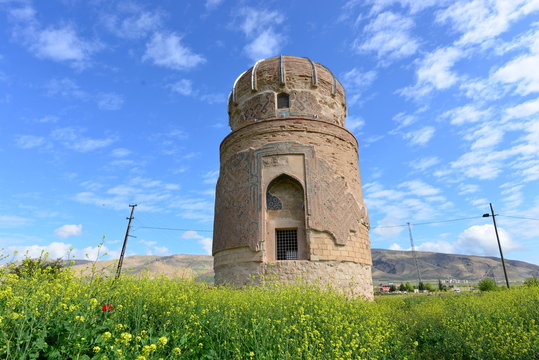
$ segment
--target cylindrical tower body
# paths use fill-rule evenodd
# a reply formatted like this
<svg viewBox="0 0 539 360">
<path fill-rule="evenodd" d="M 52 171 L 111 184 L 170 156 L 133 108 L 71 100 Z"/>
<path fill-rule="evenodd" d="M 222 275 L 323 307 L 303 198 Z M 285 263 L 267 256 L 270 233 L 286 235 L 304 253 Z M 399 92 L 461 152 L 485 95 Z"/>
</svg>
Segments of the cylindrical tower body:
<svg viewBox="0 0 539 360">
<path fill-rule="evenodd" d="M 301 281 L 331 286 L 350 294 L 372 298 L 371 257 L 368 233 L 369 227 L 367 212 L 363 202 L 358 162 L 358 145 L 355 136 L 344 128 L 346 106 L 344 89 L 327 68 L 306 58 L 286 56 L 279 56 L 260 61 L 236 80 L 229 99 L 229 121 L 232 131 L 222 142 L 220 148 L 220 176 L 217 184 L 213 246 L 215 278 L 217 284 L 247 285 L 270 279 L 284 282 Z"/>
</svg>

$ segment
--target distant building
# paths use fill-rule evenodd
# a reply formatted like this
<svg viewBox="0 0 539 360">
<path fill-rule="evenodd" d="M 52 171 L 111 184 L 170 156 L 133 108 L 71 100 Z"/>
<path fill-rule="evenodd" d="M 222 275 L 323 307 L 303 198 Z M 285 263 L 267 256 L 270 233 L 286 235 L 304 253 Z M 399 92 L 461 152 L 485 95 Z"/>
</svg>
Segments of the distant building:
<svg viewBox="0 0 539 360">
<path fill-rule="evenodd" d="M 222 142 L 220 148 L 220 175 L 217 183 L 213 247 L 215 278 L 217 284 L 227 283 L 239 286 L 272 279 L 285 282 L 302 281 L 332 286 L 352 294 L 372 298 L 371 260 L 368 216 L 363 200 L 358 163 L 358 144 L 355 136 L 343 126 L 347 112 L 344 88 L 326 67 L 303 57 L 281 56 L 259 61 L 235 80 L 228 104 L 229 122 L 232 131 Z"/>
</svg>

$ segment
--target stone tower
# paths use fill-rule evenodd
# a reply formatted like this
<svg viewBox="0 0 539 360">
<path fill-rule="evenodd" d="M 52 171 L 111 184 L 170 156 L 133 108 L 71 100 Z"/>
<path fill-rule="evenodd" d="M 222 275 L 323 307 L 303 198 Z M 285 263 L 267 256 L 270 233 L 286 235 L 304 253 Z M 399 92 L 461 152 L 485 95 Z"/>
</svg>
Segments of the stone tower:
<svg viewBox="0 0 539 360">
<path fill-rule="evenodd" d="M 346 105 L 344 88 L 327 67 L 302 57 L 282 56 L 262 60 L 238 77 L 233 86 L 228 103 L 229 123 L 232 131 L 222 142 L 220 148 L 220 175 L 217 183 L 213 245 L 215 279 L 217 284 L 245 285 L 260 282 L 264 277 L 284 282 L 300 280 L 341 289 L 346 293 L 372 298 L 371 260 L 368 216 L 363 200 L 358 163 L 358 144 L 354 135 L 345 129 Z"/>
</svg>

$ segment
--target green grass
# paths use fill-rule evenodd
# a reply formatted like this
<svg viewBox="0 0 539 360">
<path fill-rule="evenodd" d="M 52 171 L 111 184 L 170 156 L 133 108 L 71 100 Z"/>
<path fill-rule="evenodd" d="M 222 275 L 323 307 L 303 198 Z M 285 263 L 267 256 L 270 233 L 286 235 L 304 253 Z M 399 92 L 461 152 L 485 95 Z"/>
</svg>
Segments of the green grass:
<svg viewBox="0 0 539 360">
<path fill-rule="evenodd" d="M 155 280 L 127 277 L 117 281 L 96 277 L 91 279 L 77 278 L 68 272 L 62 272 L 56 277 L 38 271 L 30 276 L 0 274 L 0 359 L 9 359 L 312 359 L 539 359 L 539 288 L 520 288 L 477 295 L 406 297 L 384 297 L 372 302 L 349 299 L 335 293 L 304 286 L 269 285 L 265 287 L 233 290 L 183 280 L 162 278 Z"/>
</svg>

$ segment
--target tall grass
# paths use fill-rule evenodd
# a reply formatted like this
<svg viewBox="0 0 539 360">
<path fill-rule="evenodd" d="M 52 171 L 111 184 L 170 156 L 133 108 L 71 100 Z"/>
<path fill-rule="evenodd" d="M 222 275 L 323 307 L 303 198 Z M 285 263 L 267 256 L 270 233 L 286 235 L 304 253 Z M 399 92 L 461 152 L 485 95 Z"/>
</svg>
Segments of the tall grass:
<svg viewBox="0 0 539 360">
<path fill-rule="evenodd" d="M 525 288 L 468 296 L 385 298 L 372 302 L 350 299 L 335 293 L 312 287 L 275 285 L 239 290 L 209 286 L 184 280 L 163 278 L 155 279 L 125 277 L 117 281 L 97 276 L 87 279 L 75 277 L 68 271 L 53 275 L 38 271 L 28 276 L 0 273 L 0 359 L 305 359 L 539 359 L 539 288 Z"/>
</svg>

